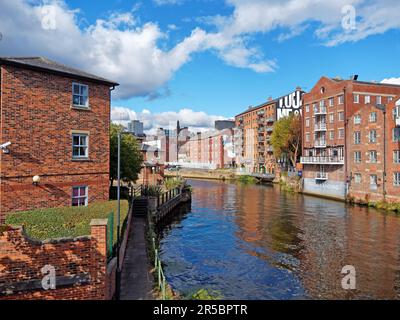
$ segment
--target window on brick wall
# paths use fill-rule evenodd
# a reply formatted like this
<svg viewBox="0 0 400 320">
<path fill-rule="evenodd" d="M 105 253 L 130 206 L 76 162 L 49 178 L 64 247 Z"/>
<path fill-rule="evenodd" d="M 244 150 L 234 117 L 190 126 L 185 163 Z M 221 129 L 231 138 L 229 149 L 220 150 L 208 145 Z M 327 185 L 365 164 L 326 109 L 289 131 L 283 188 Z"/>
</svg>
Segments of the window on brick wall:
<svg viewBox="0 0 400 320">
<path fill-rule="evenodd" d="M 89 91 L 89 87 L 86 85 L 81 84 L 77 83 L 73 83 L 72 88 L 73 86 L 73 106 L 84 108 L 88 108 L 89 106 L 89 94 L 88 96 Z"/>
<path fill-rule="evenodd" d="M 366 95 L 365 98 L 365 104 L 370 104 L 371 102 L 371 96 L 370 95 Z"/>
<path fill-rule="evenodd" d="M 334 98 L 329 98 L 329 105 L 330 107 L 334 106 Z"/>
<path fill-rule="evenodd" d="M 338 96 L 338 104 L 344 104 L 344 97 L 345 96 L 342 95 Z"/>
<path fill-rule="evenodd" d="M 376 122 L 377 122 L 377 113 L 375 112 L 371 112 L 369 115 L 369 122 L 373 123 Z"/>
<path fill-rule="evenodd" d="M 396 186 L 400 186 L 400 172 L 395 172 L 393 175 L 393 185 Z"/>
<path fill-rule="evenodd" d="M 369 151 L 369 162 L 372 163 L 376 163 L 377 161 L 377 152 L 376 150 L 373 150 Z"/>
<path fill-rule="evenodd" d="M 310 125 L 310 119 L 308 118 L 307 117 L 305 121 L 306 127 L 309 127 Z"/>
<path fill-rule="evenodd" d="M 362 181 L 362 175 L 359 173 L 355 173 L 354 176 L 354 181 L 356 184 L 360 184 Z"/>
<path fill-rule="evenodd" d="M 360 131 L 356 131 L 356 133 L 355 131 L 353 135 L 354 137 L 354 144 L 360 144 L 361 142 L 361 133 Z"/>
<path fill-rule="evenodd" d="M 393 127 L 392 134 L 392 138 L 393 142 L 399 142 L 400 140 L 400 128 L 396 128 L 398 127 L 394 128 Z"/>
<path fill-rule="evenodd" d="M 398 164 L 400 163 L 400 150 L 394 150 L 393 153 L 393 163 Z"/>
<path fill-rule="evenodd" d="M 86 186 L 77 186 L 72 188 L 72 206 L 87 206 L 88 204 L 88 187 Z"/>
<path fill-rule="evenodd" d="M 360 114 L 356 114 L 354 117 L 354 124 L 361 124 L 361 116 Z"/>
<path fill-rule="evenodd" d="M 340 129 L 338 129 L 338 138 L 340 139 L 344 139 L 344 129 L 342 128 Z"/>
<path fill-rule="evenodd" d="M 75 159 L 85 159 L 89 157 L 88 143 L 89 138 L 87 134 L 77 133 L 73 133 L 72 136 L 72 157 Z"/>
<path fill-rule="evenodd" d="M 376 104 L 382 104 L 382 97 L 381 96 L 377 96 L 376 99 Z"/>
<path fill-rule="evenodd" d="M 354 154 L 354 162 L 357 163 L 361 163 L 362 159 L 361 158 L 361 151 L 355 151 Z"/>
<path fill-rule="evenodd" d="M 342 111 L 340 112 L 338 112 L 338 120 L 340 121 L 344 121 L 344 112 Z"/>
<path fill-rule="evenodd" d="M 359 103 L 360 101 L 360 95 L 359 94 L 355 94 L 353 95 L 354 99 L 353 98 L 354 103 Z"/>
<path fill-rule="evenodd" d="M 307 105 L 305 107 L 306 112 L 309 112 L 310 111 L 310 107 L 311 106 Z"/>
<path fill-rule="evenodd" d="M 378 181 L 377 176 L 376 174 L 372 174 L 371 176 L 370 174 L 370 189 L 373 190 L 377 190 L 377 183 Z"/>
<path fill-rule="evenodd" d="M 330 130 L 329 132 L 329 136 L 330 140 L 334 140 L 334 130 Z"/>
<path fill-rule="evenodd" d="M 392 119 L 395 120 L 398 116 L 399 118 L 400 114 L 399 107 L 395 107 L 397 108 L 393 108 L 392 111 Z"/>
<path fill-rule="evenodd" d="M 309 142 L 310 140 L 310 133 L 306 133 L 306 142 Z"/>
<path fill-rule="evenodd" d="M 330 113 L 329 116 L 329 121 L 330 123 L 334 123 L 334 113 Z"/>
<path fill-rule="evenodd" d="M 376 130 L 370 130 L 369 135 L 369 142 L 372 143 L 376 143 L 377 138 L 377 134 Z"/>
</svg>

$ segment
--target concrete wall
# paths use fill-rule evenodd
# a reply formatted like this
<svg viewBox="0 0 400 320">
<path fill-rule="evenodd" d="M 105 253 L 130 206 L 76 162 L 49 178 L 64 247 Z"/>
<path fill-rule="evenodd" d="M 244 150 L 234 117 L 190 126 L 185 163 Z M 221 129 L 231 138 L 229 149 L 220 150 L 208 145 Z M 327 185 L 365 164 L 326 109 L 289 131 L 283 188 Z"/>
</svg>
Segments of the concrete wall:
<svg viewBox="0 0 400 320">
<path fill-rule="evenodd" d="M 303 192 L 306 193 L 341 199 L 344 200 L 345 198 L 346 184 L 341 181 L 332 180 L 328 180 L 324 182 L 320 182 L 314 179 L 310 178 L 304 178 Z"/>
</svg>

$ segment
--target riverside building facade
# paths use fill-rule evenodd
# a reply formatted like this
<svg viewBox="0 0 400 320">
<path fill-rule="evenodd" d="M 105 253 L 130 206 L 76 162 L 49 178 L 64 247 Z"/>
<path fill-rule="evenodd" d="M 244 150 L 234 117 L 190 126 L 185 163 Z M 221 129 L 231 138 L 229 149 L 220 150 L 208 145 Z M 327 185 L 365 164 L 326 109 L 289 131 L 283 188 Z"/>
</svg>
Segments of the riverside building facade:
<svg viewBox="0 0 400 320">
<path fill-rule="evenodd" d="M 390 106 L 400 92 L 400 86 L 370 82 L 357 81 L 359 77 L 355 76 L 349 80 L 336 79 L 322 77 L 308 94 L 304 94 L 303 99 L 302 133 L 303 147 L 301 162 L 303 166 L 303 189 L 305 193 L 320 195 L 340 199 L 351 197 L 368 199 L 372 198 L 377 199 L 379 194 L 383 194 L 382 186 L 383 172 L 383 158 L 385 153 L 383 147 L 385 141 L 384 132 L 389 136 L 390 122 L 385 131 L 383 127 L 383 112 L 377 106 Z M 389 110 L 385 110 L 386 118 Z"/>
<path fill-rule="evenodd" d="M 109 199 L 109 136 L 111 91 L 118 83 L 83 72 L 41 57 L 0 58 L 0 124 L 0 144 L 10 144 L 0 153 L 0 223 L 4 221 L 7 213 L 42 208 L 65 206 L 84 206 L 96 201 Z"/>
<path fill-rule="evenodd" d="M 236 158 L 236 165 L 244 171 L 248 173 L 266 173 L 275 174 L 277 167 L 276 159 L 273 154 L 273 149 L 271 143 L 271 137 L 273 130 L 274 123 L 282 117 L 287 116 L 291 113 L 301 113 L 302 99 L 303 91 L 299 87 L 292 93 L 277 99 L 269 98 L 267 102 L 257 106 L 249 108 L 235 117 L 235 130 L 234 139 Z"/>
</svg>

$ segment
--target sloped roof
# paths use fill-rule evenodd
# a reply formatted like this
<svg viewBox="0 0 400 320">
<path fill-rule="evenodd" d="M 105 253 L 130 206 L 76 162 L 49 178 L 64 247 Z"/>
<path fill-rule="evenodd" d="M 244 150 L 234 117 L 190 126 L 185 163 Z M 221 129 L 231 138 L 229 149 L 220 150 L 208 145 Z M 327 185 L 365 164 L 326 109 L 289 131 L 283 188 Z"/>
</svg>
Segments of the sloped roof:
<svg viewBox="0 0 400 320">
<path fill-rule="evenodd" d="M 110 80 L 88 73 L 81 70 L 70 67 L 56 62 L 48 59 L 44 57 L 0 57 L 0 65 L 4 64 L 7 65 L 15 65 L 26 68 L 31 69 L 49 72 L 52 73 L 59 74 L 76 78 L 86 79 L 87 80 L 109 85 L 110 86 L 116 86 L 120 85 L 117 82 Z"/>
</svg>

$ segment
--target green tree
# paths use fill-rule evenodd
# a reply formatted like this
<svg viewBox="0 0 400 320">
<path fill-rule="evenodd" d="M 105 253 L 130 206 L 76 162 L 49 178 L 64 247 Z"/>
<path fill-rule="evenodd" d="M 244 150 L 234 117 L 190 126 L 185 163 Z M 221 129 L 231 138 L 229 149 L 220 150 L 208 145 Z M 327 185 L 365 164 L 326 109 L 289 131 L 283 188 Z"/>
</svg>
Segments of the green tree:
<svg viewBox="0 0 400 320">
<path fill-rule="evenodd" d="M 291 162 L 294 168 L 296 165 L 296 163 L 301 150 L 301 135 L 302 137 L 301 128 L 301 119 L 299 115 L 294 115 L 293 113 L 288 116 L 282 118 L 276 122 L 274 126 L 273 131 L 271 138 L 271 142 L 273 149 L 274 155 L 276 158 L 280 158 L 286 155 Z"/>
<path fill-rule="evenodd" d="M 138 175 L 140 172 L 143 160 L 143 157 L 138 143 L 134 136 L 129 134 L 122 134 L 121 137 L 121 180 L 128 182 L 130 181 L 134 182 L 138 179 Z M 110 131 L 110 184 L 113 185 L 113 181 L 117 179 L 118 144 L 118 134 L 124 130 L 124 126 L 113 124 L 111 124 Z"/>
</svg>

